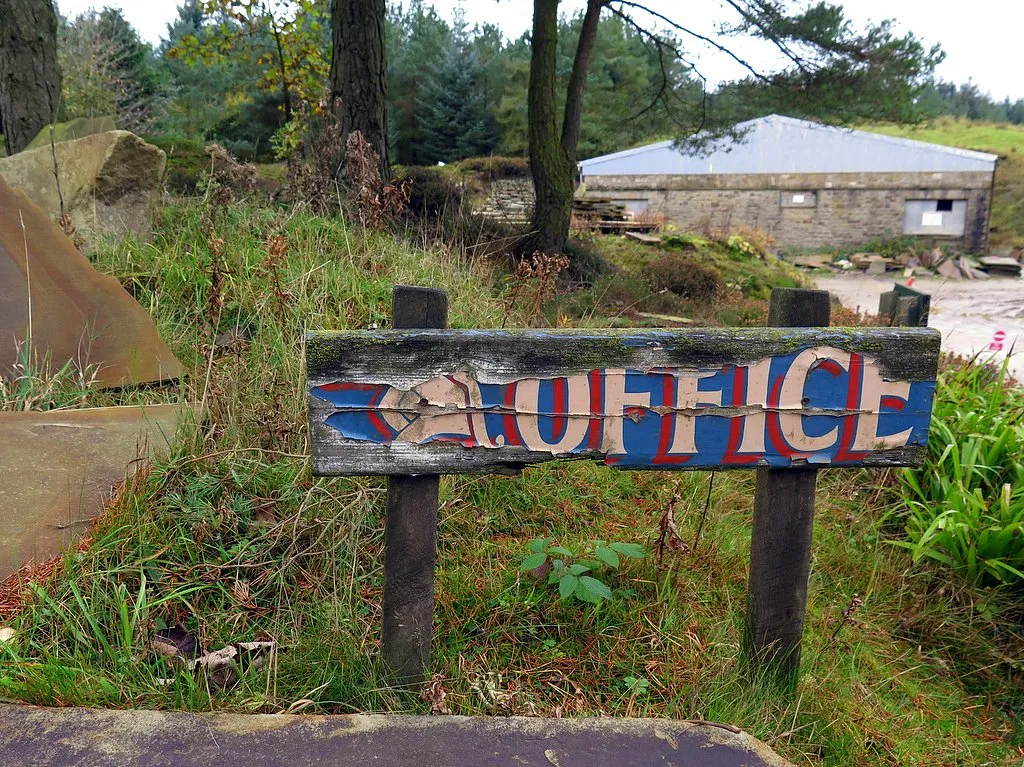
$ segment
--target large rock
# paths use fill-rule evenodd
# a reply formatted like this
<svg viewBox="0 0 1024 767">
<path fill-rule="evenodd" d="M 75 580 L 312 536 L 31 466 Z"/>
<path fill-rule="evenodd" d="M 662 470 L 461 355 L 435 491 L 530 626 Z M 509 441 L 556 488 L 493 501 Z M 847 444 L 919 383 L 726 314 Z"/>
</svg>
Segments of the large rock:
<svg viewBox="0 0 1024 767">
<path fill-rule="evenodd" d="M 56 143 L 81 138 L 87 136 L 116 130 L 116 126 L 113 118 L 109 116 L 104 117 L 78 118 L 53 125 L 52 141 Z M 50 126 L 46 125 L 29 144 L 25 149 L 34 149 L 40 147 L 49 147 L 51 142 L 51 133 Z"/>
<path fill-rule="evenodd" d="M 54 370 L 71 360 L 82 368 L 93 367 L 98 385 L 111 386 L 169 380 L 179 377 L 184 369 L 159 335 L 151 318 L 115 279 L 98 273 L 41 208 L 0 178 L 0 375 L 8 374 L 16 365 L 31 331 L 32 358 L 38 363 L 47 359 Z"/>
<path fill-rule="evenodd" d="M 42 562 L 54 556 L 88 530 L 89 521 L 99 514 L 122 482 L 140 466 L 138 461 L 168 453 L 182 412 L 177 405 L 154 405 L 145 407 L 117 407 L 41 412 L 0 412 L 0 504 L 0 582 L 29 561 Z"/>
<path fill-rule="evenodd" d="M 76 232 L 89 245 L 105 234 L 117 236 L 130 232 L 145 237 L 151 229 L 150 209 L 159 192 L 166 163 L 166 154 L 128 131 L 109 131 L 24 151 L 0 160 L 0 175 L 11 185 L 23 191 L 55 221 L 60 220 L 62 196 L 64 210 Z M 54 173 L 54 155 L 60 181 L 59 190 Z"/>
</svg>

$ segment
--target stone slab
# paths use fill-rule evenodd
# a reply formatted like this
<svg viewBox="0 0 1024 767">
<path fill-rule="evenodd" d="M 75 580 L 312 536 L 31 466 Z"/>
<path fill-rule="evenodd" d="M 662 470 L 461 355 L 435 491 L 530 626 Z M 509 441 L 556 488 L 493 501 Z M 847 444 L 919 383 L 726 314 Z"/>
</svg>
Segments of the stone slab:
<svg viewBox="0 0 1024 767">
<path fill-rule="evenodd" d="M 166 153 L 130 132 L 115 130 L 59 142 L 52 147 L 48 144 L 0 159 L 0 175 L 12 186 L 21 190 L 47 213 L 52 220 L 59 221 L 62 209 L 69 216 L 77 235 L 91 246 L 107 235 L 118 239 L 129 232 L 145 239 L 151 231 L 151 207 L 159 200 L 166 163 Z M 55 155 L 60 183 L 59 188 L 54 173 Z"/>
<path fill-rule="evenodd" d="M 87 522 L 100 512 L 114 490 L 138 464 L 138 458 L 166 452 L 175 431 L 180 411 L 176 404 L 141 407 L 121 407 L 42 412 L 0 412 L 0 581 L 29 561 L 42 561 L 55 555 L 86 530 Z"/>
<path fill-rule="evenodd" d="M 99 273 L 37 204 L 0 178 L 0 375 L 8 373 L 19 360 L 20 348 L 31 331 L 34 359 L 48 358 L 52 369 L 58 369 L 70 359 L 81 367 L 94 367 L 97 385 L 110 387 L 175 379 L 185 371 L 161 337 L 151 318 L 114 278 Z"/>
<path fill-rule="evenodd" d="M 313 765 L 397 767 L 608 767 L 660 765 L 682 767 L 781 767 L 789 764 L 751 736 L 722 725 L 651 719 L 572 719 L 384 716 L 378 715 L 308 716 L 207 714 L 202 715 L 149 711 L 113 711 L 0 705 L 0 764 L 40 767 L 187 767 L 213 765 L 220 767 L 309 767 Z"/>
</svg>

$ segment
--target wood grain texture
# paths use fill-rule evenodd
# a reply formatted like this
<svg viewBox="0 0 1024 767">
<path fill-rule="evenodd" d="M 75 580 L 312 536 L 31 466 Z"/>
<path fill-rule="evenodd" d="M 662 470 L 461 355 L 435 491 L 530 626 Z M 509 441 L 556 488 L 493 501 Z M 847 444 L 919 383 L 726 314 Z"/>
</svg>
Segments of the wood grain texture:
<svg viewBox="0 0 1024 767">
<path fill-rule="evenodd" d="M 933 330 L 900 328 L 769 328 L 632 331 L 453 331 L 407 330 L 312 333 L 307 338 L 311 434 L 316 475 L 479 473 L 511 473 L 538 461 L 591 458 L 622 468 L 671 469 L 785 467 L 844 465 L 915 465 L 923 459 L 939 350 L 939 334 Z"/>
<path fill-rule="evenodd" d="M 773 677 L 794 688 L 799 672 L 811 555 L 816 495 L 817 469 L 806 468 L 792 471 L 758 470 L 755 491 L 750 561 L 748 573 L 748 596 L 742 647 L 745 661 L 756 677 Z M 827 292 L 779 288 L 772 290 L 768 323 L 780 327 L 828 327 L 831 317 L 831 299 Z"/>
<path fill-rule="evenodd" d="M 381 653 L 386 665 L 399 681 L 406 683 L 421 681 L 430 665 L 432 643 L 439 487 L 439 475 L 389 476 L 385 528 L 383 604 Z M 444 291 L 428 288 L 399 285 L 393 288 L 392 315 L 395 328 L 446 328 L 448 323 L 448 296 Z"/>
</svg>

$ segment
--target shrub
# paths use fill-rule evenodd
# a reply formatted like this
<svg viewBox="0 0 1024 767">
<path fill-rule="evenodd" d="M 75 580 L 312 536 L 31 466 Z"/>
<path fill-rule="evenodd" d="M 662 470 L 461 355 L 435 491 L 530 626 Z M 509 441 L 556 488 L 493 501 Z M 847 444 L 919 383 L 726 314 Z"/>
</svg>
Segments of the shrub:
<svg viewBox="0 0 1024 767">
<path fill-rule="evenodd" d="M 740 250 L 746 255 L 756 255 L 760 257 L 764 257 L 773 253 L 778 249 L 778 243 L 772 235 L 764 230 L 743 226 L 737 226 L 727 241 L 731 247 L 734 243 L 741 245 Z"/>
<path fill-rule="evenodd" d="M 725 283 L 718 271 L 702 264 L 695 258 L 686 255 L 674 254 L 667 254 L 643 267 L 643 274 L 654 290 L 667 290 L 679 296 L 700 302 L 710 302 L 723 293 L 725 289 Z"/>
<path fill-rule="evenodd" d="M 948 368 L 939 375 L 928 447 L 928 460 L 922 470 L 902 470 L 901 487 L 906 503 L 905 522 L 906 541 L 897 543 L 911 551 L 916 563 L 924 558 L 947 565 L 978 584 L 1011 583 L 1024 584 L 1024 389 L 1014 387 L 1008 377 L 1005 363 L 998 369 L 974 363 Z"/>
<path fill-rule="evenodd" d="M 464 187 L 449 175 L 436 168 L 424 167 L 410 167 L 402 170 L 396 181 L 408 181 L 410 195 L 407 209 L 413 215 L 425 218 L 453 217 L 462 216 L 468 217 L 470 213 Z"/>
<path fill-rule="evenodd" d="M 566 243 L 563 252 L 569 259 L 569 265 L 566 276 L 577 284 L 591 285 L 602 275 L 608 271 L 608 265 L 601 257 L 591 241 L 571 237 Z"/>
<path fill-rule="evenodd" d="M 195 193 L 197 187 L 208 175 L 210 161 L 205 150 L 205 142 L 199 139 L 170 135 L 147 136 L 145 140 L 163 150 L 167 157 L 165 183 L 168 190 L 177 194 L 190 195 Z"/>
<path fill-rule="evenodd" d="M 483 174 L 492 179 L 519 178 L 525 178 L 530 176 L 529 159 L 524 157 L 488 156 L 467 158 L 457 163 L 461 170 Z"/>
</svg>

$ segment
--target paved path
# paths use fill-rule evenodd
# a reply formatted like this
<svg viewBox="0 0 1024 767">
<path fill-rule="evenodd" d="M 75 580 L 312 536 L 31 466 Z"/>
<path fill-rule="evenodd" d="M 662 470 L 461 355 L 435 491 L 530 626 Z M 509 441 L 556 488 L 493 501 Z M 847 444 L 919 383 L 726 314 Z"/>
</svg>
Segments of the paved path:
<svg viewBox="0 0 1024 767">
<path fill-rule="evenodd" d="M 1015 351 L 1009 367 L 1017 379 L 1024 380 L 1024 278 L 994 278 L 987 280 L 948 280 L 936 277 L 915 277 L 913 288 L 931 295 L 929 324 L 943 333 L 942 349 L 967 356 L 980 351 L 983 357 L 1001 361 L 1015 344 Z M 845 307 L 877 314 L 880 293 L 893 289 L 894 278 L 905 283 L 905 278 L 895 273 L 885 277 L 868 277 L 859 273 L 832 277 L 814 277 L 817 286 L 834 294 Z M 1001 330 L 1005 334 L 1002 351 L 987 351 L 997 332 Z"/>
<path fill-rule="evenodd" d="M 783 767 L 789 765 L 749 735 L 722 726 L 653 719 L 566 719 L 467 717 L 211 715 L 197 715 L 163 712 L 41 708 L 0 704 L 0 764 L 22 767 L 348 767 L 643 767 Z"/>
</svg>

